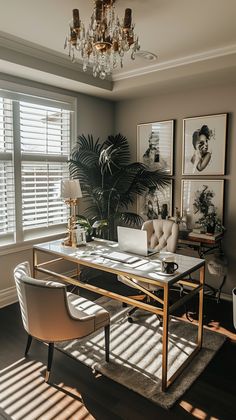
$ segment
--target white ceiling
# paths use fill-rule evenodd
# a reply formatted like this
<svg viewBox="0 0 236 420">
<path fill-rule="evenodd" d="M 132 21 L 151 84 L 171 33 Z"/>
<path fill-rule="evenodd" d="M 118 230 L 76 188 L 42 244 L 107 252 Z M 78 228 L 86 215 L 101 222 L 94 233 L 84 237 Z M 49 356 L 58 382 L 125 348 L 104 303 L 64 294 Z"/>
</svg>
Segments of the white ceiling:
<svg viewBox="0 0 236 420">
<path fill-rule="evenodd" d="M 158 55 L 158 60 L 154 62 L 149 62 L 138 56 L 135 61 L 126 59 L 124 68 L 114 73 L 113 77 L 114 85 L 112 92 L 107 84 L 82 76 L 78 65 L 72 69 L 67 56 L 63 48 L 64 41 L 73 8 L 79 8 L 82 20 L 87 23 L 92 11 L 93 0 L 12 0 L 8 1 L 0 0 L 0 29 L 4 39 L 0 45 L 1 49 L 0 71 L 7 73 L 40 81 L 70 89 L 76 90 L 116 99 L 132 96 L 147 90 L 168 88 L 179 84 L 181 80 L 200 80 L 206 84 L 223 77 L 229 77 L 234 81 L 236 65 L 236 0 L 116 0 L 116 8 L 118 15 L 122 16 L 126 7 L 131 7 L 133 11 L 133 19 L 136 24 L 136 32 L 139 36 L 142 50 L 150 51 Z M 53 71 L 52 66 L 39 66 L 36 62 L 31 65 L 29 61 L 18 56 L 21 52 L 36 59 L 44 55 L 44 60 L 56 64 L 60 59 L 60 64 L 70 70 L 70 75 L 67 70 L 53 77 Z M 21 38 L 16 45 L 14 37 Z M 12 40 L 10 44 L 5 43 L 8 38 Z M 15 49 L 18 54 L 9 54 Z M 29 50 L 22 50 L 25 44 Z M 78 77 L 72 73 L 78 72 Z"/>
</svg>

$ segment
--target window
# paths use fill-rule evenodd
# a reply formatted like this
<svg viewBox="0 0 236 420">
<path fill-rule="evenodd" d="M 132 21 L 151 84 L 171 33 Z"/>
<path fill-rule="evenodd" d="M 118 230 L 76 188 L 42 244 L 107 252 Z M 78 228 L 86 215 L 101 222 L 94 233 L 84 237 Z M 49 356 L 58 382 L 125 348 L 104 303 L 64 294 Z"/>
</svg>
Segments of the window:
<svg viewBox="0 0 236 420">
<path fill-rule="evenodd" d="M 7 241 L 11 242 L 14 237 L 15 224 L 14 209 L 14 193 L 13 170 L 13 124 L 12 101 L 4 98 L 0 98 L 0 237 L 3 236 Z"/>
<path fill-rule="evenodd" d="M 63 230 L 68 217 L 68 210 L 58 194 L 58 187 L 60 179 L 69 177 L 67 160 L 68 161 L 70 151 L 71 127 L 71 109 L 63 103 L 59 104 L 53 101 L 36 98 L 6 94 L 2 98 L 0 90 L 0 245 L 16 242 L 20 242 L 34 237 L 53 234 Z"/>
</svg>

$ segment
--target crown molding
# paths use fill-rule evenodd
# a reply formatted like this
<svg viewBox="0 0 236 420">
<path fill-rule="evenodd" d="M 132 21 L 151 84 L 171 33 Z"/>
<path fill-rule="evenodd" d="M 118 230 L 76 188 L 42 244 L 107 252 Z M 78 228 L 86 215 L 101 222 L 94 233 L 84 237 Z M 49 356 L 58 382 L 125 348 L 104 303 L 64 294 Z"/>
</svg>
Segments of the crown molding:
<svg viewBox="0 0 236 420">
<path fill-rule="evenodd" d="M 225 47 L 210 50 L 196 54 L 190 55 L 176 59 L 166 61 L 147 65 L 138 69 L 123 71 L 113 74 L 112 78 L 103 80 L 93 77 L 91 69 L 83 73 L 81 62 L 72 63 L 69 58 L 64 54 L 25 40 L 4 32 L 0 31 L 0 56 L 2 60 L 30 68 L 53 75 L 62 77 L 73 81 L 82 85 L 101 89 L 108 93 L 113 92 L 114 82 L 123 81 L 127 79 L 146 75 L 165 70 L 172 69 L 191 64 L 204 62 L 226 56 L 232 56 L 236 54 L 236 43 Z"/>
<path fill-rule="evenodd" d="M 165 61 L 161 63 L 154 63 L 156 64 L 146 66 L 141 68 L 128 71 L 121 72 L 113 75 L 112 79 L 114 82 L 126 79 L 145 75 L 156 72 L 170 69 L 198 62 L 214 59 L 230 55 L 236 54 L 236 44 L 234 44 L 229 46 L 221 48 L 206 51 L 206 52 L 199 53 L 183 57 L 176 59 Z"/>
<path fill-rule="evenodd" d="M 72 63 L 70 59 L 66 54 L 60 53 L 50 49 L 4 32 L 0 31 L 0 55 L 1 59 L 10 62 L 53 74 L 100 88 L 111 91 L 113 87 L 113 83 L 111 79 L 102 80 L 98 78 L 94 78 L 92 74 L 92 69 L 88 69 L 86 73 L 83 71 L 81 62 Z"/>
</svg>

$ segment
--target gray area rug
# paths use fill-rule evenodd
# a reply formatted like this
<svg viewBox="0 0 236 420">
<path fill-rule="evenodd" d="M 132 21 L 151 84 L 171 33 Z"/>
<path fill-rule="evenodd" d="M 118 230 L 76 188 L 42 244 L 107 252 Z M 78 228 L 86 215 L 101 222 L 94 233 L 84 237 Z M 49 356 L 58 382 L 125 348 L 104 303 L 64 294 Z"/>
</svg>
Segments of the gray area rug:
<svg viewBox="0 0 236 420">
<path fill-rule="evenodd" d="M 138 393 L 164 408 L 171 408 L 202 372 L 226 339 L 218 334 L 204 329 L 203 348 L 179 377 L 164 394 L 161 390 L 162 342 L 162 328 L 156 315 L 148 314 L 148 316 L 139 316 L 138 321 L 132 324 L 127 322 L 126 313 L 131 308 L 123 308 L 120 302 L 103 297 L 96 301 L 111 313 L 110 362 L 106 364 L 104 356 L 104 334 L 102 330 L 83 339 L 57 344 L 57 348 L 95 370 L 115 381 Z M 169 329 L 169 335 L 168 378 L 172 375 L 194 349 L 197 335 L 197 326 L 176 319 L 175 317 L 171 317 Z"/>
</svg>

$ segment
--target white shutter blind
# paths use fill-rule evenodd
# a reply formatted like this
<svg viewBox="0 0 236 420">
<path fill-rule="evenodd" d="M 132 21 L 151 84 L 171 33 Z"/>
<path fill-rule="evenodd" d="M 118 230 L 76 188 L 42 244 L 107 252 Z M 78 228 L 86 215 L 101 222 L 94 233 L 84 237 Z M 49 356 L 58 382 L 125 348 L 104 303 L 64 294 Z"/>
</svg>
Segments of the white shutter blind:
<svg viewBox="0 0 236 420">
<path fill-rule="evenodd" d="M 7 238 L 13 239 L 15 227 L 14 206 L 14 191 L 13 168 L 13 118 L 12 101 L 8 99 L 0 98 L 0 240 Z"/>
<path fill-rule="evenodd" d="M 70 139 L 70 112 L 65 110 L 59 110 L 58 108 L 54 108 L 27 103 L 20 102 L 20 118 L 21 140 L 21 152 L 24 153 L 64 156 L 68 157 L 69 153 Z"/>
<path fill-rule="evenodd" d="M 58 186 L 60 179 L 68 177 L 68 167 L 67 163 L 54 163 L 32 162 L 22 162 L 22 207 L 23 229 L 27 229 L 47 227 L 52 225 L 65 223 L 67 219 L 67 209 L 58 195 Z"/>
<path fill-rule="evenodd" d="M 20 130 L 22 161 L 21 173 L 22 181 L 22 225 L 24 231 L 31 229 L 42 228 L 63 224 L 67 221 L 68 211 L 65 205 L 58 195 L 58 186 L 60 179 L 69 177 L 67 160 L 69 156 L 70 140 L 70 112 L 66 110 L 24 102 L 20 102 Z"/>
</svg>

